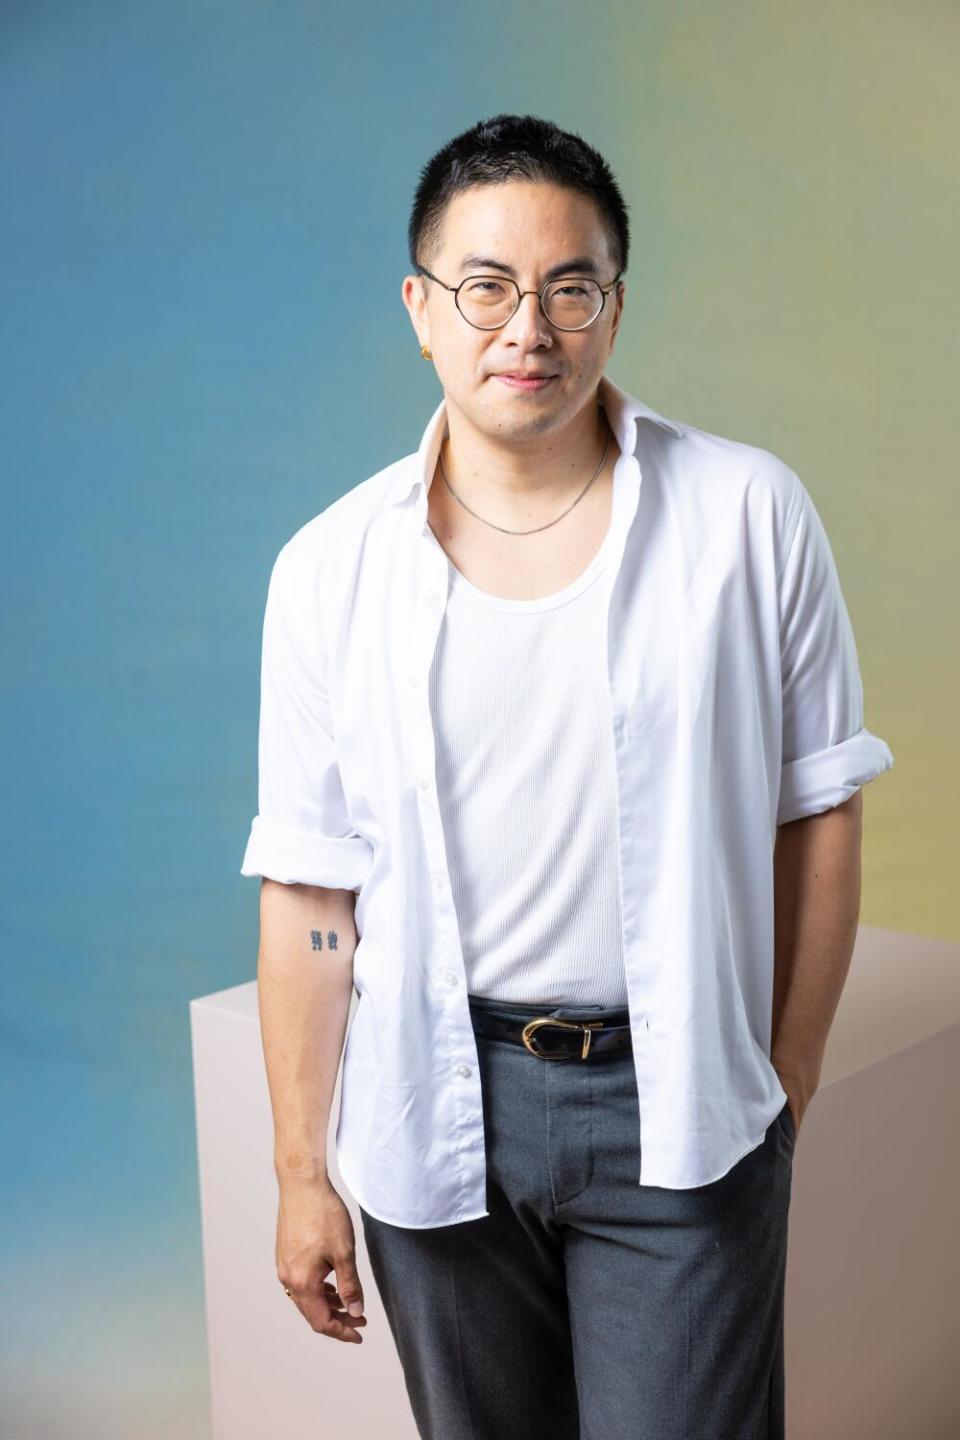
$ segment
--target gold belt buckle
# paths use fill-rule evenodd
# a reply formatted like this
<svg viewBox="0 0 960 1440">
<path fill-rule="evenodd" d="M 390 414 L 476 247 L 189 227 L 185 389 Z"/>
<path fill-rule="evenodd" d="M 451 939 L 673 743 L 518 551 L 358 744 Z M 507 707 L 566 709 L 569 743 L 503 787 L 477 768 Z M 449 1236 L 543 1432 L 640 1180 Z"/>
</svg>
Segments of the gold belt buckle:
<svg viewBox="0 0 960 1440">
<path fill-rule="evenodd" d="M 550 1025 L 573 1029 L 583 1029 L 584 1035 L 582 1051 L 579 1058 L 586 1059 L 589 1051 L 592 1029 L 602 1027 L 605 1022 L 572 1022 L 550 1017 L 537 1017 L 525 1024 L 522 1033 L 523 1043 L 530 1053 L 545 1059 L 562 1059 L 569 1058 L 561 1054 L 551 1054 L 535 1048 L 531 1038 L 535 1030 L 542 1025 Z"/>
</svg>

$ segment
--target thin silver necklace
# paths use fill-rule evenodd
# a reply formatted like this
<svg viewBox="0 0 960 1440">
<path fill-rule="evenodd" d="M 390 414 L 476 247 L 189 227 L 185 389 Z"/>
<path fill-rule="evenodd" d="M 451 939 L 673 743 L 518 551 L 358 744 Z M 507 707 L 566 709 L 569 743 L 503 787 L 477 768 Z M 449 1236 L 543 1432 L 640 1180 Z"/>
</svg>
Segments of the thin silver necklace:
<svg viewBox="0 0 960 1440">
<path fill-rule="evenodd" d="M 446 486 L 457 502 L 472 515 L 483 523 L 504 533 L 515 535 L 524 535 L 541 531 L 557 523 L 582 499 L 601 471 L 608 452 L 611 432 L 608 424 L 606 442 L 601 459 L 594 473 L 583 490 L 567 508 L 553 521 L 539 527 L 521 531 L 510 530 L 486 520 L 475 512 L 456 494 L 447 477 L 443 461 L 443 441 L 440 447 L 439 455 L 441 471 Z"/>
</svg>

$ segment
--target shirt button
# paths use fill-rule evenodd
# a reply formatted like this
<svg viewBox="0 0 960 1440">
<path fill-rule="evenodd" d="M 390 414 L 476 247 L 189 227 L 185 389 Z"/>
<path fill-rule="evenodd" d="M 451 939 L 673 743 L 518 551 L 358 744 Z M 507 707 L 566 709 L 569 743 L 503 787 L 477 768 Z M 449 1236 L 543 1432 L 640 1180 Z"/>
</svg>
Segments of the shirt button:
<svg viewBox="0 0 960 1440">
<path fill-rule="evenodd" d="M 418 676 L 414 673 L 410 673 L 407 678 L 408 684 L 411 688 L 416 686 L 418 682 Z"/>
<path fill-rule="evenodd" d="M 459 1065 L 457 1068 L 457 1073 L 464 1077 L 468 1077 L 471 1073 L 470 1067 L 466 1065 Z"/>
<path fill-rule="evenodd" d="M 431 590 L 427 592 L 426 598 L 432 603 L 435 603 L 439 601 L 441 597 L 439 591 L 435 590 Z"/>
<path fill-rule="evenodd" d="M 455 973 L 447 971 L 444 975 L 444 981 L 449 986 L 455 986 L 458 982 L 458 977 Z"/>
<path fill-rule="evenodd" d="M 435 873 L 434 876 L 434 884 L 436 889 L 442 889 L 446 883 L 446 878 L 443 874 Z"/>
<path fill-rule="evenodd" d="M 427 789 L 429 785 L 429 781 L 427 777 L 423 775 L 417 776 L 417 784 L 420 789 Z"/>
</svg>

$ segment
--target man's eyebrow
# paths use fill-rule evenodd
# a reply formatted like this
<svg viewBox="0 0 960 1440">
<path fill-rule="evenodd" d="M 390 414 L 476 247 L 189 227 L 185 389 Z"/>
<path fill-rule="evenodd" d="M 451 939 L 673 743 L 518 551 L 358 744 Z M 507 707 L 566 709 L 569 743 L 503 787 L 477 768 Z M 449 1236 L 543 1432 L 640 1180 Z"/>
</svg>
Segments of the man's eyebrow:
<svg viewBox="0 0 960 1440">
<path fill-rule="evenodd" d="M 598 265 L 592 257 L 584 255 L 572 258 L 550 268 L 545 275 L 545 280 L 576 273 L 588 275 L 599 278 L 600 272 Z M 497 270 L 516 279 L 516 272 L 514 268 L 490 257 L 479 255 L 468 255 L 461 261 L 460 272 L 468 271 Z"/>
</svg>

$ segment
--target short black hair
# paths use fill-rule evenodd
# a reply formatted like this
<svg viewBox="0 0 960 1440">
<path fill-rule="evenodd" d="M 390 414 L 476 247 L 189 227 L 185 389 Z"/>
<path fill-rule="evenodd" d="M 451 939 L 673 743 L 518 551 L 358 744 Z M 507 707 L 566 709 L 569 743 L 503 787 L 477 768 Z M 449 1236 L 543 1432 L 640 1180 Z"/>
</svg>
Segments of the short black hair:
<svg viewBox="0 0 960 1440">
<path fill-rule="evenodd" d="M 419 273 L 421 264 L 430 267 L 441 246 L 443 215 L 453 197 L 472 186 L 518 180 L 555 183 L 575 190 L 591 198 L 600 210 L 615 268 L 621 274 L 626 270 L 629 250 L 629 227 L 626 204 L 612 170 L 603 157 L 576 133 L 562 130 L 553 122 L 531 115 L 500 114 L 482 121 L 448 141 L 422 168 L 408 225 L 408 249 L 412 268 Z M 423 276 L 422 283 L 428 288 L 430 279 Z"/>
</svg>

